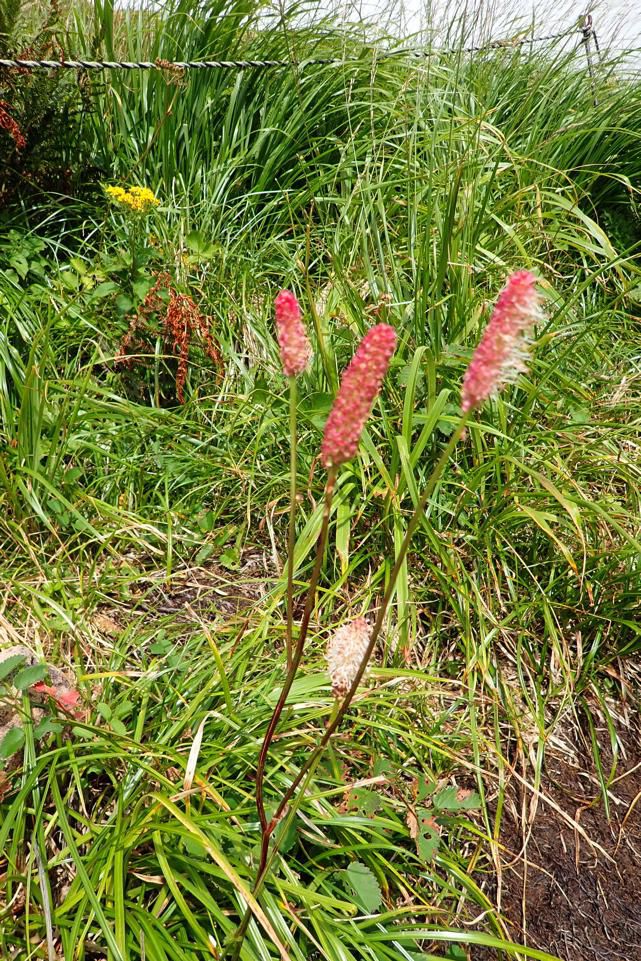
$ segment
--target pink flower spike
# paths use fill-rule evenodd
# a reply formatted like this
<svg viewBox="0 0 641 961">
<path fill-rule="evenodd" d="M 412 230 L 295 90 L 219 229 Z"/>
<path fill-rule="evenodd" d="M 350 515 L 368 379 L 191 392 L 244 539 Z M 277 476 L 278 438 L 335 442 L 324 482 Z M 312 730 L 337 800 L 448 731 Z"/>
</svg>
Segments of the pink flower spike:
<svg viewBox="0 0 641 961">
<path fill-rule="evenodd" d="M 295 295 L 287 290 L 281 290 L 275 300 L 275 315 L 278 340 L 282 365 L 285 375 L 289 377 L 301 374 L 307 367 L 312 355 L 312 349 L 304 326 L 301 320 L 301 310 Z"/>
<path fill-rule="evenodd" d="M 490 397 L 498 393 L 505 384 L 514 382 L 519 374 L 526 372 L 527 349 L 529 344 L 529 335 L 533 326 L 544 318 L 536 288 L 536 277 L 526 269 L 512 273 L 498 298 L 493 313 L 464 377 L 462 389 L 461 407 L 464 414 L 479 407 Z"/>
<path fill-rule="evenodd" d="M 339 389 L 325 426 L 321 450 L 321 463 L 327 468 L 338 466 L 355 456 L 361 435 L 375 399 L 379 392 L 396 345 L 396 331 L 389 325 L 382 323 L 370 329 L 363 338 L 350 363 L 343 373 Z"/>
</svg>

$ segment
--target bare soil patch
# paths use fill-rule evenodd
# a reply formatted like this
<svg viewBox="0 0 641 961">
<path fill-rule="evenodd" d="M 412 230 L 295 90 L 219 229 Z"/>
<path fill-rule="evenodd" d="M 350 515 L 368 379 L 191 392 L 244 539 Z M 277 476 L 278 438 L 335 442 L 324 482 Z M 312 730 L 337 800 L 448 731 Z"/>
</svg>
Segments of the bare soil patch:
<svg viewBox="0 0 641 961">
<path fill-rule="evenodd" d="M 237 569 L 231 570 L 214 563 L 206 567 L 187 567 L 174 573 L 169 584 L 157 577 L 152 579 L 141 578 L 139 589 L 144 596 L 144 604 L 149 605 L 156 614 L 179 614 L 190 609 L 202 615 L 215 612 L 231 615 L 245 613 L 265 597 L 274 575 L 269 569 L 264 553 L 249 550 L 244 552 Z"/>
<path fill-rule="evenodd" d="M 564 751 L 556 747 L 547 752 L 541 793 L 547 800 L 539 799 L 533 816 L 522 816 L 525 788 L 512 785 L 501 828 L 502 867 L 490 893 L 498 903 L 514 940 L 546 951 L 566 961 L 634 961 L 641 958 L 641 744 L 637 725 L 617 730 L 620 759 L 608 791 L 609 813 L 604 804 L 586 732 L 574 731 Z M 604 725 L 596 732 L 602 755 L 602 767 L 607 779 L 613 758 L 608 730 Z M 480 948 L 472 957 L 477 961 L 496 958 L 495 954 Z"/>
</svg>

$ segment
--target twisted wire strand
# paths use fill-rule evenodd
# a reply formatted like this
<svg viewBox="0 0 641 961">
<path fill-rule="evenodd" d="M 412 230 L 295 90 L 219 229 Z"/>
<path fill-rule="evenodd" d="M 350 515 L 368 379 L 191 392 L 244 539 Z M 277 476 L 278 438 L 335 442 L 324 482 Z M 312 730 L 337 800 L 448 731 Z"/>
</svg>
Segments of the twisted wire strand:
<svg viewBox="0 0 641 961">
<path fill-rule="evenodd" d="M 226 70 L 281 69 L 292 67 L 303 69 L 312 66 L 335 66 L 362 62 L 363 58 L 349 57 L 345 58 L 309 58 L 299 62 L 292 60 L 260 60 L 256 59 L 240 60 L 154 61 L 121 61 L 76 59 L 72 60 L 0 59 L 0 68 L 35 70 L 84 70 L 88 71 L 137 70 L 149 71 L 222 69 Z M 379 60 L 402 56 L 426 58 L 434 54 L 446 55 L 460 53 L 477 53 L 497 49 L 511 49 L 542 42 L 549 42 L 567 37 L 578 31 L 574 30 L 534 37 L 494 40 L 483 44 L 459 48 L 430 49 L 406 48 L 381 53 L 377 56 Z"/>
</svg>

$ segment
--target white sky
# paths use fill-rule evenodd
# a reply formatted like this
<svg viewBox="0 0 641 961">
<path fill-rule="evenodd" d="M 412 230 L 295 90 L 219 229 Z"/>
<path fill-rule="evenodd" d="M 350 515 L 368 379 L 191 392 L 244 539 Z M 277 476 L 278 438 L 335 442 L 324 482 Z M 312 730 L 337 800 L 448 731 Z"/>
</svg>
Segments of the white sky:
<svg viewBox="0 0 641 961">
<path fill-rule="evenodd" d="M 331 9 L 351 20 L 364 19 L 400 36 L 406 36 L 447 23 L 464 13 L 470 28 L 475 24 L 475 37 L 486 39 L 488 34 L 498 38 L 514 35 L 515 26 L 525 29 L 534 19 L 537 35 L 559 32 L 571 27 L 588 10 L 592 12 L 594 29 L 602 46 L 617 49 L 641 46 L 641 0 L 538 0 L 441 0 L 320 0 L 320 9 Z"/>
</svg>

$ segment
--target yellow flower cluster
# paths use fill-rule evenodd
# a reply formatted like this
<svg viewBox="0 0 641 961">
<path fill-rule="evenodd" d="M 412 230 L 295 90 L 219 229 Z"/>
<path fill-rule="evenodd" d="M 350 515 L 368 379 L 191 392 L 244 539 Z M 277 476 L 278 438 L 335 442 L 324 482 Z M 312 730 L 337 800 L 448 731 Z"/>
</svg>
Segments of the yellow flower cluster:
<svg viewBox="0 0 641 961">
<path fill-rule="evenodd" d="M 158 206 L 160 202 L 153 192 L 150 188 L 134 186 L 127 190 L 119 186 L 107 186 L 104 191 L 113 201 L 135 213 L 145 213 L 154 207 Z"/>
</svg>

